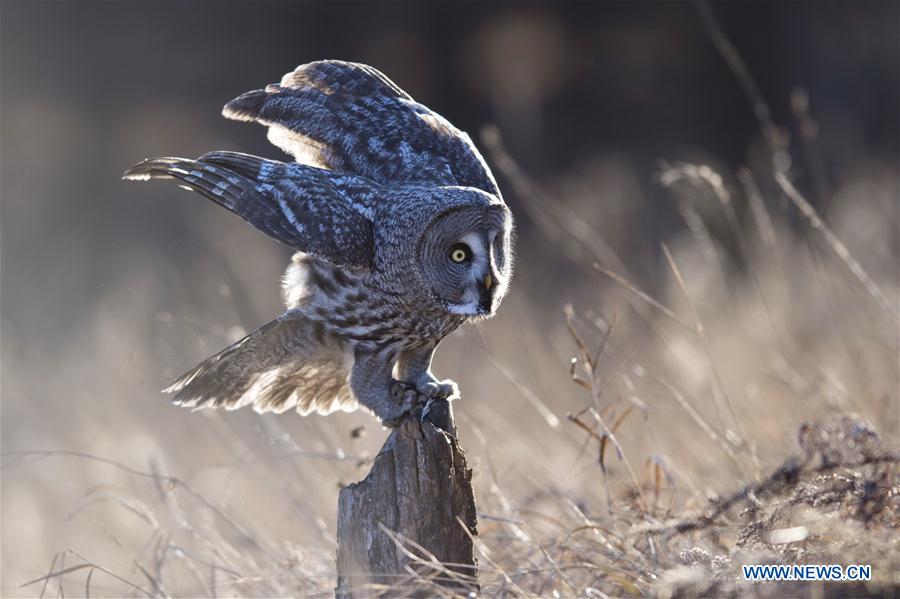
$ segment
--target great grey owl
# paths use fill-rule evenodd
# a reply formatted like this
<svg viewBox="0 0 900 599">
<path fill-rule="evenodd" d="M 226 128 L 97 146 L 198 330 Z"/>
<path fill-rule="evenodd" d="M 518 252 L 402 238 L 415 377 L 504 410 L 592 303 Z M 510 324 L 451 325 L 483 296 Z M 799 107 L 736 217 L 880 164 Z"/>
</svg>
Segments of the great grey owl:
<svg viewBox="0 0 900 599">
<path fill-rule="evenodd" d="M 468 136 L 435 112 L 417 102 L 379 71 L 367 65 L 338 61 L 320 61 L 299 66 L 278 83 L 243 94 L 224 106 L 224 117 L 267 125 L 269 140 L 297 160 L 287 163 L 235 152 L 215 151 L 196 159 L 150 158 L 126 170 L 124 179 L 173 179 L 230 211 L 297 252 L 283 277 L 284 314 L 184 374 L 164 391 L 176 393 L 174 404 L 196 408 L 252 406 L 259 412 L 352 410 L 361 404 L 390 426 L 426 401 L 457 395 L 453 381 L 439 381 L 430 371 L 432 355 L 441 340 L 465 321 L 493 315 L 507 290 L 513 265 L 511 214 L 488 167 Z"/>
</svg>

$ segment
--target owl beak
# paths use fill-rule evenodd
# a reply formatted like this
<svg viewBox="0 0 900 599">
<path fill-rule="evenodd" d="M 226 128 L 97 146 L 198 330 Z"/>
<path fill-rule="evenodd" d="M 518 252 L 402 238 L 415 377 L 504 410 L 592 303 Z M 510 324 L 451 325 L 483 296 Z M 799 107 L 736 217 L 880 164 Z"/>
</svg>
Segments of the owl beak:
<svg viewBox="0 0 900 599">
<path fill-rule="evenodd" d="M 493 294 L 492 289 L 496 287 L 494 279 L 491 273 L 487 273 L 482 280 L 483 289 L 480 293 L 480 299 L 479 306 L 481 313 L 486 315 L 492 313 L 493 303 Z"/>
</svg>

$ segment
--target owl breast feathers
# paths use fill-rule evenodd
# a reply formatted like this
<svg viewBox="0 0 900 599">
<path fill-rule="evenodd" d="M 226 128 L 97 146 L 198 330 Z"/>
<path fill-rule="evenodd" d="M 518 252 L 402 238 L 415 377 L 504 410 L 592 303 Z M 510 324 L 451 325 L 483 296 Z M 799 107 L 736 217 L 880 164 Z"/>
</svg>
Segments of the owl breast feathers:
<svg viewBox="0 0 900 599">
<path fill-rule="evenodd" d="M 467 320 L 493 315 L 507 290 L 512 271 L 512 218 L 490 171 L 468 136 L 435 112 L 418 103 L 374 67 L 341 61 L 321 61 L 299 66 L 276 84 L 238 96 L 223 108 L 224 117 L 264 124 L 271 142 L 294 157 L 297 162 L 280 162 L 235 152 L 215 151 L 195 159 L 151 158 L 129 168 L 123 177 L 130 180 L 173 179 L 239 216 L 258 229 L 297 252 L 282 279 L 286 313 L 192 369 L 167 388 L 177 404 L 194 408 L 252 406 L 259 412 L 296 409 L 302 414 L 365 407 L 390 426 L 423 402 L 457 394 L 455 383 L 436 379 L 430 371 L 431 355 L 444 337 Z"/>
</svg>

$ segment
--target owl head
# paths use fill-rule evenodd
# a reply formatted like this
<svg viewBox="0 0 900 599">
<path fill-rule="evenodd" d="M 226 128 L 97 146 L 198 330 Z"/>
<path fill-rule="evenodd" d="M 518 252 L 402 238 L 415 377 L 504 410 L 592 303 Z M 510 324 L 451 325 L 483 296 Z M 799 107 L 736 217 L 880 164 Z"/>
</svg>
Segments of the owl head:
<svg viewBox="0 0 900 599">
<path fill-rule="evenodd" d="M 418 270 L 423 283 L 435 302 L 450 313 L 471 317 L 485 317 L 493 315 L 506 293 L 512 272 L 512 216 L 506 205 L 496 197 L 478 189 L 459 187 L 443 187 L 436 190 L 441 200 L 436 204 L 445 207 L 436 212 L 424 229 L 415 252 Z"/>
</svg>

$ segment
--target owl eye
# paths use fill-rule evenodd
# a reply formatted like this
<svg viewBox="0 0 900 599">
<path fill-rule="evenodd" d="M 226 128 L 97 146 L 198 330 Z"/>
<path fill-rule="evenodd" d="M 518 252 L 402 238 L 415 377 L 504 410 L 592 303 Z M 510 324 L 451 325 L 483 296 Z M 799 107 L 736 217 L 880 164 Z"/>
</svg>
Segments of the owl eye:
<svg viewBox="0 0 900 599">
<path fill-rule="evenodd" d="M 456 263 L 463 263 L 469 261 L 471 257 L 471 251 L 469 247 L 462 243 L 458 243 L 451 247 L 449 254 L 451 260 Z"/>
</svg>

